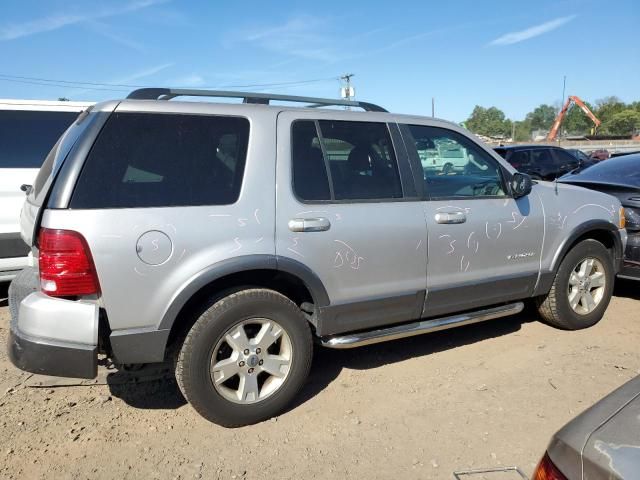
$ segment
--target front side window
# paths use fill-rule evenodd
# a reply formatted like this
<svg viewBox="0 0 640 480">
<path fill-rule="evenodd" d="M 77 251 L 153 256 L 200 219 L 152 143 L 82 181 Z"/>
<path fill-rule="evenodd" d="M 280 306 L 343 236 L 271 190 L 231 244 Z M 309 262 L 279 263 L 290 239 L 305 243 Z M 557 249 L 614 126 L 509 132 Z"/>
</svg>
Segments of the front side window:
<svg viewBox="0 0 640 480">
<path fill-rule="evenodd" d="M 244 170 L 249 134 L 249 122 L 245 118 L 200 115 L 134 113 L 113 113 L 96 141 L 84 165 L 70 203 L 71 208 L 110 208 L 221 205 L 231 204 L 238 200 Z"/>
<path fill-rule="evenodd" d="M 425 192 L 433 199 L 506 196 L 501 170 L 498 162 L 476 144 L 464 136 L 456 132 L 442 128 L 428 126 L 410 125 L 409 128 L 422 169 L 423 179 L 425 183 Z"/>
<path fill-rule="evenodd" d="M 320 120 L 320 121 L 296 121 L 292 128 L 292 158 L 294 191 L 300 199 L 309 201 L 318 200 L 383 200 L 403 197 L 397 162 L 388 128 L 385 123 Z"/>
</svg>

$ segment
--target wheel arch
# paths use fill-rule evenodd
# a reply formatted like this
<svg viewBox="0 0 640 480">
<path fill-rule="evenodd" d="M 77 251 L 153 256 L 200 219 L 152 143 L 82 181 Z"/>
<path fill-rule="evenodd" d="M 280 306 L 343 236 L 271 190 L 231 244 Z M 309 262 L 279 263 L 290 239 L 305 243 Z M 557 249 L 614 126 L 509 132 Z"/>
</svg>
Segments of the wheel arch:
<svg viewBox="0 0 640 480">
<path fill-rule="evenodd" d="M 567 254 L 575 245 L 584 240 L 589 239 L 597 240 L 601 243 L 611 252 L 614 266 L 615 273 L 619 272 L 620 262 L 623 256 L 623 249 L 622 242 L 617 226 L 605 220 L 599 219 L 593 219 L 578 225 L 565 239 L 555 253 L 552 262 L 550 271 L 545 273 L 541 272 L 540 279 L 534 293 L 534 296 L 546 294 L 550 289 L 556 274 L 561 263 Z"/>
<path fill-rule="evenodd" d="M 203 303 L 212 297 L 233 291 L 245 286 L 268 288 L 283 294 L 307 311 L 307 319 L 315 326 L 318 309 L 329 305 L 329 297 L 321 279 L 310 269 L 296 260 L 272 255 L 250 255 L 226 260 L 207 267 L 187 281 L 171 301 L 158 327 L 159 330 L 170 330 L 167 342 L 167 346 L 188 330 L 201 311 Z"/>
</svg>

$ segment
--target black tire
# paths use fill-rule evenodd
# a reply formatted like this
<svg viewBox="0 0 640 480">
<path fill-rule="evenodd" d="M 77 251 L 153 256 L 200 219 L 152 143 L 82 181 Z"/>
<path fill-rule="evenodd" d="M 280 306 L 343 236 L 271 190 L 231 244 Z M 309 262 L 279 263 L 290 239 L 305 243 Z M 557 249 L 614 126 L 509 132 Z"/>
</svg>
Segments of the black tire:
<svg viewBox="0 0 640 480">
<path fill-rule="evenodd" d="M 561 263 L 549 293 L 537 299 L 538 311 L 545 322 L 555 327 L 566 330 L 576 330 L 590 327 L 596 324 L 603 317 L 612 295 L 615 275 L 611 255 L 604 245 L 594 239 L 587 239 L 575 245 L 566 255 Z M 586 258 L 594 258 L 600 261 L 604 269 L 605 280 L 604 293 L 600 302 L 592 312 L 584 314 L 579 314 L 571 308 L 568 297 L 569 287 L 569 277 L 578 264 Z"/>
<path fill-rule="evenodd" d="M 180 389 L 187 400 L 198 413 L 211 422 L 227 427 L 237 427 L 261 422 L 281 413 L 292 400 L 306 381 L 311 364 L 313 352 L 313 343 L 310 329 L 307 320 L 299 308 L 289 299 L 275 291 L 258 288 L 242 290 L 211 302 L 210 307 L 198 318 L 186 337 L 178 355 L 175 374 Z M 234 403 L 223 397 L 214 387 L 210 372 L 210 364 L 214 349 L 226 332 L 240 322 L 252 318 L 264 318 L 276 321 L 288 334 L 293 347 L 289 373 L 280 387 L 272 394 L 262 400 L 249 404 Z"/>
</svg>

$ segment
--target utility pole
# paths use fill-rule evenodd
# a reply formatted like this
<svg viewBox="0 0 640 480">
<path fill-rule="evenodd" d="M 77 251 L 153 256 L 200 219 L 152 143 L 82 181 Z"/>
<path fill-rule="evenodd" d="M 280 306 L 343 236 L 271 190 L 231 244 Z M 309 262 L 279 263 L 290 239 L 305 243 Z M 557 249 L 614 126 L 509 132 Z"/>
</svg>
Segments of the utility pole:
<svg viewBox="0 0 640 480">
<path fill-rule="evenodd" d="M 431 101 L 432 111 L 432 117 L 435 117 L 435 100 L 433 96 L 432 98 L 432 103 Z"/>
<path fill-rule="evenodd" d="M 562 98 L 561 109 L 564 108 L 565 99 L 566 79 L 566 75 L 564 75 L 563 78 L 563 83 Z M 560 134 L 558 137 L 558 143 L 560 144 L 561 139 L 562 135 Z"/>
<path fill-rule="evenodd" d="M 340 79 L 346 83 L 346 86 L 341 88 L 341 97 L 349 101 L 355 96 L 355 91 L 351 84 L 351 78 L 355 74 L 349 73 L 340 77 Z M 347 110 L 351 109 L 347 106 Z"/>
</svg>

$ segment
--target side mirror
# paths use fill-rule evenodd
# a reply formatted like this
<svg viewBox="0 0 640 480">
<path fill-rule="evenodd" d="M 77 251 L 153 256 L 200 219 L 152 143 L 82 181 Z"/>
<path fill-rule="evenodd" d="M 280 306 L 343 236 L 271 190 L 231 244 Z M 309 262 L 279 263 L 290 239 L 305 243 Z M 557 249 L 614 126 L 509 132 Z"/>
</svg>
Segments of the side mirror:
<svg viewBox="0 0 640 480">
<path fill-rule="evenodd" d="M 524 173 L 516 172 L 512 177 L 510 182 L 511 190 L 512 194 L 514 198 L 519 198 L 527 195 L 531 192 L 532 188 L 532 180 L 530 176 Z"/>
</svg>

